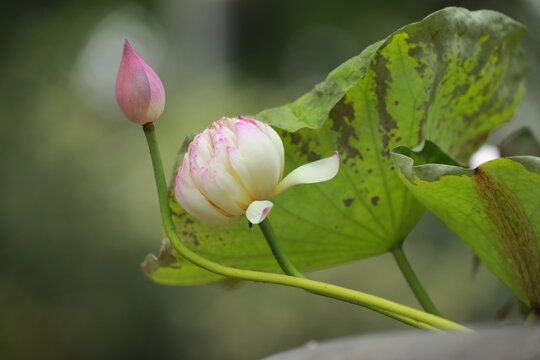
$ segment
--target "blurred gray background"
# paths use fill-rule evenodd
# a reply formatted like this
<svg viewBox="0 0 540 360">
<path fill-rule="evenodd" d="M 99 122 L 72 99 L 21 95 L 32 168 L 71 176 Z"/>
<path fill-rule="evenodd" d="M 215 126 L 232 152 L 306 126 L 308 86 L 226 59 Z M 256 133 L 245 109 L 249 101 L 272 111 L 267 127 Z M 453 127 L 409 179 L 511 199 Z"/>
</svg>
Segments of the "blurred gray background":
<svg viewBox="0 0 540 360">
<path fill-rule="evenodd" d="M 401 27 L 446 6 L 455 5 L 475 9 L 488 8 L 504 12 L 530 28 L 524 44 L 531 65 L 527 95 L 512 123 L 495 131 L 489 141 L 497 144 L 518 128 L 529 125 L 540 136 L 538 115 L 540 36 L 540 0 L 476 0 L 464 1 L 418 0 L 355 1 L 145 0 L 41 1 L 22 0 L 0 4 L 1 123 L 0 230 L 0 358 L 5 359 L 254 359 L 314 340 L 323 340 L 348 335 L 406 329 L 404 325 L 364 309 L 279 286 L 245 283 L 232 289 L 211 285 L 188 287 L 162 287 L 146 279 L 139 265 L 147 253 L 160 250 L 161 226 L 150 161 L 142 131 L 123 117 L 115 102 L 114 85 L 125 37 L 161 77 L 167 93 L 166 111 L 156 124 L 166 168 L 170 170 L 183 137 L 201 130 L 223 115 L 247 114 L 294 100 L 324 78 L 328 72 L 369 45 Z M 473 255 L 464 244 L 428 213 L 405 242 L 405 250 L 424 285 L 443 314 L 458 322 L 481 323 L 496 321 L 496 315 L 515 300 L 510 292 L 483 266 L 473 277 Z M 418 307 L 390 254 L 312 273 L 314 278 L 366 291 Z M 505 322 L 521 320 L 515 315 Z"/>
</svg>

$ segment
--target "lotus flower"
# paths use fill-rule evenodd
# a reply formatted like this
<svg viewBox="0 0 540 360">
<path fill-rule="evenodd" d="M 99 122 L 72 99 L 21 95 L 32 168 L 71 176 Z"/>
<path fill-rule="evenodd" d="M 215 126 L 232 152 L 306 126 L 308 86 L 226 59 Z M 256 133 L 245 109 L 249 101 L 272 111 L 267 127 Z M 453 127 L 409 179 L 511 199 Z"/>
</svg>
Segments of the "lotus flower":
<svg viewBox="0 0 540 360">
<path fill-rule="evenodd" d="M 140 57 L 126 40 L 124 45 L 124 49 L 116 83 L 116 98 L 120 108 L 126 117 L 133 122 L 143 125 L 155 121 L 162 114 L 165 103 L 165 92 L 161 80 L 150 66 Z"/>
<path fill-rule="evenodd" d="M 181 206 L 190 214 L 201 221 L 216 225 L 228 225 L 245 217 L 253 224 L 258 224 L 264 220 L 273 206 L 271 200 L 292 186 L 298 184 L 316 183 L 331 179 L 336 175 L 339 167 L 339 156 L 337 152 L 332 156 L 306 164 L 295 169 L 283 179 L 284 163 L 284 149 L 282 141 L 278 134 L 268 125 L 259 121 L 240 116 L 239 118 L 229 118 L 223 117 L 194 138 L 185 154 L 176 179 L 175 195 Z"/>
</svg>

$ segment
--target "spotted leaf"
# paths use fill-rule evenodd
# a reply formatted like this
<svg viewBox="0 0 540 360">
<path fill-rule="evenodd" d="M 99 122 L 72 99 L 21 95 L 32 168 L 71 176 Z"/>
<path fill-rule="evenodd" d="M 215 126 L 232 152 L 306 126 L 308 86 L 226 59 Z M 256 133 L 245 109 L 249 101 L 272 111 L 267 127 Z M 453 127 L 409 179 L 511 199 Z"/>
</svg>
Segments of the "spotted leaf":
<svg viewBox="0 0 540 360">
<path fill-rule="evenodd" d="M 299 165 L 328 156 L 338 149 L 342 160 L 338 175 L 329 182 L 294 187 L 275 199 L 270 219 L 286 251 L 299 269 L 309 270 L 360 259 L 386 252 L 404 240 L 424 212 L 424 208 L 412 195 L 396 174 L 389 150 L 398 145 L 414 146 L 423 140 L 431 140 L 453 157 L 463 162 L 482 144 L 489 130 L 508 120 L 521 100 L 524 90 L 523 80 L 527 68 L 519 42 L 526 32 L 523 26 L 502 14 L 491 11 L 470 12 L 460 8 L 447 8 L 400 29 L 384 40 L 371 46 L 330 73 L 326 80 L 293 103 L 260 112 L 251 116 L 279 128 L 285 147 L 286 174 Z M 188 246 L 205 257 L 230 266 L 252 269 L 280 271 L 259 230 L 243 221 L 222 229 L 197 222 L 180 208 L 171 194 L 171 204 L 178 233 Z M 217 276 L 200 270 L 194 271 L 191 264 L 176 256 L 166 247 L 159 257 L 149 256 L 144 265 L 147 274 L 155 281 L 177 284 L 187 284 L 215 280 Z"/>
</svg>

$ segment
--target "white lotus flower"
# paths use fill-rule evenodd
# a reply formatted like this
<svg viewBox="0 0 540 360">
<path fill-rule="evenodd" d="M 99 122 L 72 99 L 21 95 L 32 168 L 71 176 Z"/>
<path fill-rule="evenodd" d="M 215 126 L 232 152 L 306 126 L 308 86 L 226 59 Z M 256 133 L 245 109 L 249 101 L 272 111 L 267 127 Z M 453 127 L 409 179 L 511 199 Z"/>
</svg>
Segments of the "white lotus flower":
<svg viewBox="0 0 540 360">
<path fill-rule="evenodd" d="M 177 174 L 175 191 L 176 199 L 185 210 L 199 220 L 216 225 L 227 225 L 235 222 L 246 216 L 251 223 L 257 224 L 263 221 L 273 206 L 271 200 L 293 185 L 322 182 L 334 178 L 339 168 L 339 156 L 336 151 L 333 156 L 312 162 L 299 167 L 282 179 L 284 168 L 284 149 L 282 141 L 278 134 L 268 125 L 259 121 L 241 116 L 233 119 L 224 117 L 213 123 L 211 127 L 198 134 L 190 144 Z"/>
</svg>

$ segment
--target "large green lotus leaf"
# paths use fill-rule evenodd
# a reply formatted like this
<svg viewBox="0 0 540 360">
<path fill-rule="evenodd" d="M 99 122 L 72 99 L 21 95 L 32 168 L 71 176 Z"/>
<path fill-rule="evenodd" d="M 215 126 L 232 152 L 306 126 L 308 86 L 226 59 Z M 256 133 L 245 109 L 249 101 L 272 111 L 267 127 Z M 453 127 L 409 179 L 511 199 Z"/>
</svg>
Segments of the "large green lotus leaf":
<svg viewBox="0 0 540 360">
<path fill-rule="evenodd" d="M 280 128 L 286 152 L 286 173 L 302 164 L 331 155 L 337 148 L 342 158 L 339 174 L 330 181 L 320 184 L 295 186 L 276 199 L 270 218 L 286 251 L 299 269 L 310 270 L 384 253 L 402 241 L 423 214 L 424 209 L 407 190 L 396 174 L 389 150 L 398 145 L 414 146 L 424 139 L 432 140 L 458 160 L 465 161 L 484 140 L 489 130 L 509 119 L 524 94 L 523 78 L 527 68 L 519 42 L 526 32 L 523 26 L 502 14 L 491 11 L 470 12 L 460 8 L 448 8 L 432 14 L 423 20 L 400 29 L 386 39 L 369 47 L 361 54 L 340 66 L 310 92 L 291 104 L 263 111 L 253 117 Z M 259 230 L 255 227 L 250 229 L 245 221 L 221 228 L 198 222 L 184 212 L 171 195 L 171 204 L 178 233 L 188 246 L 205 257 L 230 266 L 252 269 L 275 271 L 279 270 Z M 147 274 L 155 281 L 170 284 L 189 284 L 220 279 L 215 275 L 198 270 L 175 254 L 165 242 L 161 256 L 148 256 L 143 266 Z"/>
<path fill-rule="evenodd" d="M 398 147 L 392 153 L 401 180 L 420 202 L 440 219 L 468 245 L 485 264 L 524 302 L 539 311 L 540 306 L 540 158 L 529 156 L 502 158 L 485 163 L 474 170 L 453 165 L 432 143 L 422 149 L 414 152 L 404 147 Z"/>
</svg>

